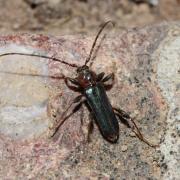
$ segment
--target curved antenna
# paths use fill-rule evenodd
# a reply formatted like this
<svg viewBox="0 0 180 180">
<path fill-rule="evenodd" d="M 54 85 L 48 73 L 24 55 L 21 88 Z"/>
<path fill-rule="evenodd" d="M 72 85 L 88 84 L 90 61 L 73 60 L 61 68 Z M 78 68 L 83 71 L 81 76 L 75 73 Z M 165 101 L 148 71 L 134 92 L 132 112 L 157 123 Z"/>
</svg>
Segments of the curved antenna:
<svg viewBox="0 0 180 180">
<path fill-rule="evenodd" d="M 13 55 L 21 55 L 26 56 L 39 57 L 47 59 L 50 59 L 54 61 L 63 63 L 64 64 L 69 66 L 78 68 L 79 66 L 75 64 L 68 63 L 64 61 L 54 57 L 50 57 L 42 55 L 31 54 L 21 53 L 16 53 L 10 52 L 12 53 L 8 53 L 0 54 L 0 57 L 4 56 Z"/>
<path fill-rule="evenodd" d="M 89 55 L 86 60 L 84 65 L 88 65 L 87 64 L 91 59 L 92 54 L 94 49 L 99 36 L 106 26 L 110 23 L 114 26 L 114 23 L 111 21 L 107 21 L 107 22 L 103 24 L 103 25 L 100 29 L 96 36 L 91 49 Z"/>
</svg>

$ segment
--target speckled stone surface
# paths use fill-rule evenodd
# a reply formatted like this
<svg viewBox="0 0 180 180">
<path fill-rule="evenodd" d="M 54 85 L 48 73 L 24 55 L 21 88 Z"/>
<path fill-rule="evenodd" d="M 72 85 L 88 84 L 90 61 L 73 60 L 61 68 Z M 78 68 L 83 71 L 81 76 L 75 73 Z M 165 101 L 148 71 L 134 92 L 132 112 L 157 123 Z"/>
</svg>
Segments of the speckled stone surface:
<svg viewBox="0 0 180 180">
<path fill-rule="evenodd" d="M 19 56 L 0 57 L 0 179 L 9 179 L 99 179 L 178 179 L 180 175 L 178 170 L 180 166 L 180 144 L 179 140 L 180 132 L 180 54 L 180 23 L 165 23 L 139 29 L 132 29 L 119 34 L 112 34 L 102 41 L 96 54 L 96 59 L 91 68 L 98 73 L 103 71 L 106 73 L 115 72 L 115 84 L 107 93 L 113 106 L 121 108 L 130 114 L 135 120 L 146 138 L 153 143 L 160 144 L 159 148 L 153 149 L 137 139 L 131 131 L 124 124 L 120 123 L 120 136 L 117 144 L 111 144 L 103 139 L 96 125 L 91 136 L 91 143 L 86 143 L 87 129 L 89 118 L 89 111 L 85 105 L 62 125 L 55 138 L 48 138 L 51 131 L 50 127 L 56 122 L 71 101 L 78 93 L 67 88 L 63 80 L 49 78 L 53 76 L 59 77 L 63 75 L 74 77 L 76 73 L 74 68 L 42 58 Z M 33 53 L 57 57 L 65 61 L 82 65 L 90 50 L 94 37 L 71 36 L 51 37 L 41 35 L 21 34 L 20 35 L 0 36 L 0 53 L 14 52 Z M 73 107 L 68 112 L 72 113 Z"/>
</svg>

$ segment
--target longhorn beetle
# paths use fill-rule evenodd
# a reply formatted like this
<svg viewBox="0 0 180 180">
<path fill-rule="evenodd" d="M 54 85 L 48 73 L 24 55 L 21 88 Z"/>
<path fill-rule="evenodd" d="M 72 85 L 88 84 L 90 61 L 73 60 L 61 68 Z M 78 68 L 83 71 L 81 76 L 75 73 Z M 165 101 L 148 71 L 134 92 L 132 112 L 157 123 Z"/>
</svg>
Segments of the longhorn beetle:
<svg viewBox="0 0 180 180">
<path fill-rule="evenodd" d="M 124 111 L 118 108 L 112 107 L 108 98 L 106 94 L 106 82 L 115 78 L 113 73 L 105 76 L 104 72 L 97 74 L 89 68 L 88 63 L 94 60 L 91 57 L 98 39 L 100 35 L 103 30 L 109 23 L 113 24 L 112 21 L 106 21 L 100 29 L 97 34 L 91 48 L 89 55 L 82 66 L 78 66 L 78 65 L 66 62 L 57 58 L 40 55 L 20 53 L 5 53 L 0 55 L 0 57 L 8 55 L 17 55 L 36 56 L 60 62 L 71 67 L 76 68 L 77 74 L 77 78 L 72 78 L 64 76 L 63 77 L 67 86 L 72 89 L 77 91 L 81 93 L 72 101 L 64 112 L 63 115 L 68 111 L 73 104 L 80 103 L 82 102 L 82 98 L 84 97 L 91 110 L 91 113 L 96 122 L 103 137 L 108 141 L 112 143 L 116 143 L 119 137 L 119 126 L 117 116 L 122 120 L 126 122 L 139 139 L 147 144 L 152 147 L 156 147 L 158 145 L 153 145 L 146 140 L 141 133 L 139 129 L 132 118 Z M 62 116 L 60 120 L 57 124 L 52 135 L 53 137 L 66 119 Z M 88 137 L 93 125 L 92 119 L 89 124 L 89 128 Z"/>
</svg>

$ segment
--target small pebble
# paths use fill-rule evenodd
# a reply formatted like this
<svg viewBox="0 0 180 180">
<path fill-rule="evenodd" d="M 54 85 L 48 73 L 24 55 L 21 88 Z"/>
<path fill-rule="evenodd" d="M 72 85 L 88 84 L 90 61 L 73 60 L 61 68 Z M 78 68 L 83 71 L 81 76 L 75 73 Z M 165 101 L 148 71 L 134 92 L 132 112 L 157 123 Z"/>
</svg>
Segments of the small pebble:
<svg viewBox="0 0 180 180">
<path fill-rule="evenodd" d="M 124 152 L 129 148 L 125 145 L 124 144 L 121 148 L 121 151 Z"/>
<path fill-rule="evenodd" d="M 129 134 L 131 137 L 135 137 L 136 136 L 134 132 L 132 132 Z"/>
</svg>

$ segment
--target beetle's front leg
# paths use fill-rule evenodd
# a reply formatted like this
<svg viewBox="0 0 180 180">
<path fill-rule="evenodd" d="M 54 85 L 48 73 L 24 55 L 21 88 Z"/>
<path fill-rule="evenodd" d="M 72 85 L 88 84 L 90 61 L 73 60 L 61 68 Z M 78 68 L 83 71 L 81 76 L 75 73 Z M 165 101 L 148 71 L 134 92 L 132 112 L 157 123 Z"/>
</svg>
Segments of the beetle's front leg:
<svg viewBox="0 0 180 180">
<path fill-rule="evenodd" d="M 97 83 L 98 82 L 102 81 L 103 78 L 105 74 L 106 73 L 102 72 L 98 74 L 96 78 Z"/>
<path fill-rule="evenodd" d="M 102 81 L 103 83 L 109 81 L 110 80 L 114 81 L 114 73 L 110 73 L 112 74 L 109 74 L 102 79 Z"/>
<path fill-rule="evenodd" d="M 82 90 L 82 89 L 79 84 L 78 80 L 74 78 L 67 77 L 65 78 L 65 82 L 67 86 L 67 87 L 76 92 L 81 92 Z M 68 83 L 70 82 L 71 84 L 75 84 L 73 86 Z"/>
<path fill-rule="evenodd" d="M 112 74 L 109 74 L 102 79 L 101 81 L 104 85 L 107 90 L 112 88 L 112 87 L 114 83 L 114 73 L 110 73 Z M 106 84 L 107 81 L 111 81 L 109 80 L 113 81 L 109 84 Z"/>
</svg>

